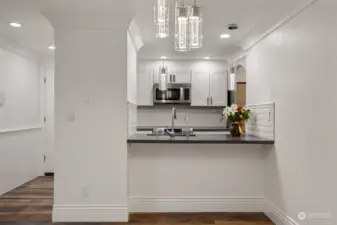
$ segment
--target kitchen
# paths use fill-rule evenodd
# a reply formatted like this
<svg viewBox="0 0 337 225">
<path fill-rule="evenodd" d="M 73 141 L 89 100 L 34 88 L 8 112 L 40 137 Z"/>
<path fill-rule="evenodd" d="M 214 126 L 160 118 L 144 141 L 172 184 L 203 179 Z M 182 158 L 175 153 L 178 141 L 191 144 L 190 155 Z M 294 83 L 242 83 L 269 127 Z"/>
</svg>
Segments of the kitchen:
<svg viewBox="0 0 337 225">
<path fill-rule="evenodd" d="M 245 56 L 233 63 L 224 56 L 219 54 L 205 42 L 206 50 L 202 48 L 186 52 L 177 51 L 174 47 L 172 37 L 153 39 L 145 42 L 133 41 L 142 27 L 136 29 L 136 19 L 129 28 L 128 41 L 128 167 L 129 207 L 132 212 L 261 212 L 264 208 L 263 190 L 264 158 L 274 145 L 275 119 L 274 102 L 247 106 L 252 112 L 252 117 L 243 127 L 246 133 L 239 136 L 232 136 L 229 130 L 230 122 L 220 119 L 224 109 L 235 104 L 246 105 L 246 87 Z M 219 32 L 218 47 L 225 45 L 229 48 L 233 46 L 230 36 L 235 36 L 240 29 L 239 25 L 229 24 Z M 214 54 L 200 56 L 210 49 L 214 50 Z M 210 34 L 204 33 L 205 39 L 209 38 Z M 210 24 L 205 22 L 204 27 Z"/>
<path fill-rule="evenodd" d="M 200 60 L 177 61 L 171 60 L 141 60 L 139 63 L 139 71 L 137 79 L 137 100 L 139 104 L 136 109 L 130 112 L 129 119 L 129 125 L 134 124 L 133 132 L 138 131 L 147 131 L 156 133 L 156 129 L 163 134 L 164 128 L 174 129 L 185 130 L 189 130 L 193 136 L 193 131 L 206 131 L 213 132 L 217 131 L 221 135 L 227 132 L 229 137 L 228 125 L 221 117 L 222 110 L 227 106 L 227 102 L 232 102 L 228 105 L 237 104 L 236 99 L 239 94 L 235 89 L 240 83 L 232 80 L 236 76 L 229 73 L 226 62 L 222 61 Z M 181 71 L 177 74 L 164 75 L 167 77 L 167 91 L 161 91 L 159 80 L 160 73 L 163 63 L 167 71 L 169 67 L 173 71 Z M 268 122 L 272 121 L 272 110 L 268 114 Z M 241 84 L 245 74 L 241 74 L 240 84 Z M 160 68 L 157 72 L 153 68 Z M 131 105 L 129 109 L 135 109 Z M 133 130 L 131 126 L 129 132 Z M 210 71 L 219 71 L 217 72 L 208 72 Z M 168 134 L 161 136 L 169 136 Z"/>
</svg>

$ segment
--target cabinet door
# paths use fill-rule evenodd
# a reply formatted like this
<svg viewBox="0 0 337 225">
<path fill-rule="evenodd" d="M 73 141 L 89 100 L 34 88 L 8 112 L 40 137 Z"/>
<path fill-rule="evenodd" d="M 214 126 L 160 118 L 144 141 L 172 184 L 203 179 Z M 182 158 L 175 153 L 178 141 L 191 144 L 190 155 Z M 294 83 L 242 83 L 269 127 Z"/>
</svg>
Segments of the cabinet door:
<svg viewBox="0 0 337 225">
<path fill-rule="evenodd" d="M 225 72 L 215 72 L 211 74 L 211 93 L 212 105 L 215 106 L 226 106 L 227 104 L 227 73 Z"/>
<path fill-rule="evenodd" d="M 210 77 L 209 73 L 203 72 L 204 73 L 192 72 L 192 100 L 191 106 L 208 106 L 207 102 L 208 96 L 209 98 Z"/>
<path fill-rule="evenodd" d="M 153 84 L 154 82 L 153 71 L 150 72 L 141 74 L 138 75 L 138 79 L 137 92 L 138 94 L 137 101 L 138 99 L 137 104 L 141 106 L 152 106 L 153 104 Z"/>
</svg>

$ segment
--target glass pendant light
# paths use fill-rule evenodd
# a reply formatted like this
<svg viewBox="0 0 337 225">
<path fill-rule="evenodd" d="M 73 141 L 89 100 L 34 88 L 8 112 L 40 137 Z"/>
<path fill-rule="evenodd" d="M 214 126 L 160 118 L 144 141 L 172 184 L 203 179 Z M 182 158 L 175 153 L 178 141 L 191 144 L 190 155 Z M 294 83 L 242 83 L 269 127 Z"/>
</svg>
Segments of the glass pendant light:
<svg viewBox="0 0 337 225">
<path fill-rule="evenodd" d="M 162 91 L 167 91 L 167 84 L 168 70 L 167 66 L 164 65 L 164 62 L 163 65 L 160 66 L 159 71 L 159 90 Z"/>
<path fill-rule="evenodd" d="M 188 51 L 190 50 L 189 37 L 189 7 L 184 5 L 184 1 L 182 0 L 180 5 L 179 6 L 177 2 L 176 4 L 175 11 L 175 50 L 178 51 Z"/>
<path fill-rule="evenodd" d="M 203 23 L 201 13 L 200 6 L 199 8 L 196 4 L 196 0 L 194 0 L 194 5 L 190 7 L 189 20 L 189 29 L 190 47 L 193 48 L 201 48 L 203 45 L 203 34 L 202 27 Z"/>
<path fill-rule="evenodd" d="M 234 66 L 231 68 L 230 69 L 228 80 L 228 90 L 233 91 L 235 91 L 236 87 L 236 67 Z"/>
<path fill-rule="evenodd" d="M 159 38 L 165 38 L 169 36 L 169 8 L 167 4 L 167 0 L 157 0 L 157 4 L 155 5 L 154 6 L 154 23 L 155 21 L 157 31 L 156 32 L 156 36 Z"/>
<path fill-rule="evenodd" d="M 236 68 L 234 65 L 229 71 L 228 81 L 228 85 L 227 102 L 228 106 L 232 106 L 231 105 L 236 103 Z"/>
</svg>

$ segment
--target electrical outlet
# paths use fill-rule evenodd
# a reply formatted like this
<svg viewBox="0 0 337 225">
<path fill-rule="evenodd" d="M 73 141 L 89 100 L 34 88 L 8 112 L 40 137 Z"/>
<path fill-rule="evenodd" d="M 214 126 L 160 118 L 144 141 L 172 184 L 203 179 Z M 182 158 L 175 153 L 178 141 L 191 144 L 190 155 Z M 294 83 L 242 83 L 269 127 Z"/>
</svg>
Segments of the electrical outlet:
<svg viewBox="0 0 337 225">
<path fill-rule="evenodd" d="M 82 197 L 86 197 L 84 198 L 90 197 L 90 195 L 89 190 L 87 186 L 82 186 L 81 189 Z"/>
</svg>

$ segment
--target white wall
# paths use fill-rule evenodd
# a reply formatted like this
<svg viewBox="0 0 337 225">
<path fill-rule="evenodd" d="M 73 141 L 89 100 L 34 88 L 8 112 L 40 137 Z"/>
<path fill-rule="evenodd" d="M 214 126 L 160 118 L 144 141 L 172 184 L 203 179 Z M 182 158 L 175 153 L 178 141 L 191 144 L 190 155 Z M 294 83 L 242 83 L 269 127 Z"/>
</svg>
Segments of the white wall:
<svg viewBox="0 0 337 225">
<path fill-rule="evenodd" d="M 34 129 L 30 130 L 25 130 L 13 132 L 0 133 L 0 195 L 1 195 L 39 176 L 43 176 L 43 133 L 42 129 Z"/>
<path fill-rule="evenodd" d="M 246 57 L 244 57 L 240 58 L 236 63 L 235 61 L 235 65 L 237 65 L 236 78 L 235 76 L 236 82 L 246 82 Z"/>
<path fill-rule="evenodd" d="M 128 31 L 127 34 L 127 95 L 128 103 L 127 108 L 128 106 L 128 136 L 130 136 L 136 132 L 137 122 L 137 67 L 137 49 L 135 44 L 131 36 L 130 31 Z"/>
<path fill-rule="evenodd" d="M 264 153 L 270 149 L 262 149 L 260 145 L 228 145 L 161 144 L 130 144 L 128 149 L 129 155 L 129 207 L 131 212 L 244 212 L 252 211 L 259 212 L 263 211 L 263 181 Z"/>
<path fill-rule="evenodd" d="M 40 104 L 39 93 L 40 87 L 39 68 L 37 63 L 2 48 L 0 48 L 0 92 L 4 93 L 5 97 L 5 104 L 0 106 L 0 129 L 14 129 L 22 127 L 35 126 L 41 122 L 40 113 Z"/>
<path fill-rule="evenodd" d="M 41 128 L 40 101 L 40 79 L 38 63 L 33 59 L 24 57 L 2 47 L 0 47 L 0 92 L 4 93 L 5 97 L 4 104 L 0 105 L 0 195 L 42 174 L 43 168 L 43 154 L 42 150 L 43 144 L 43 132 Z"/>
<path fill-rule="evenodd" d="M 235 78 L 236 82 L 246 82 L 247 78 L 246 80 L 246 69 L 244 67 L 240 66 L 237 70 Z"/>
<path fill-rule="evenodd" d="M 53 222 L 98 222 L 124 221 L 128 220 L 127 197 L 127 104 L 127 27 L 125 21 L 117 24 L 113 27 L 100 28 L 81 26 L 77 29 L 63 29 L 69 23 L 69 18 L 62 21 L 61 25 L 55 28 L 57 50 L 55 54 L 56 59 L 55 64 L 55 134 L 56 140 L 55 179 L 55 195 L 53 211 Z M 91 17 L 92 21 L 98 22 L 96 17 Z M 74 22 L 82 21 L 82 17 Z M 104 17 L 104 21 L 108 18 Z"/>
<path fill-rule="evenodd" d="M 137 132 L 137 119 L 138 110 L 137 106 L 132 104 L 128 104 L 128 136 L 131 136 Z"/>
<path fill-rule="evenodd" d="M 336 25 L 337 3 L 333 0 L 319 0 L 296 17 L 275 31 L 251 50 L 247 56 L 248 103 L 256 103 L 276 101 L 276 131 L 275 148 L 267 155 L 265 172 L 266 178 L 266 188 L 265 197 L 277 207 L 266 209 L 275 213 L 284 212 L 277 217 L 285 219 L 286 224 L 293 224 L 286 215 L 303 225 L 330 225 L 337 224 L 336 174 L 337 118 L 337 78 L 334 68 L 337 64 L 337 29 Z M 309 218 L 300 222 L 297 217 L 298 212 L 306 212 L 310 218 L 317 216 L 329 217 L 329 212 L 334 217 L 329 219 Z"/>
<path fill-rule="evenodd" d="M 131 36 L 129 32 L 127 32 L 127 88 L 128 88 L 127 92 L 128 98 L 128 102 L 135 105 L 137 104 L 137 50 Z"/>
</svg>

